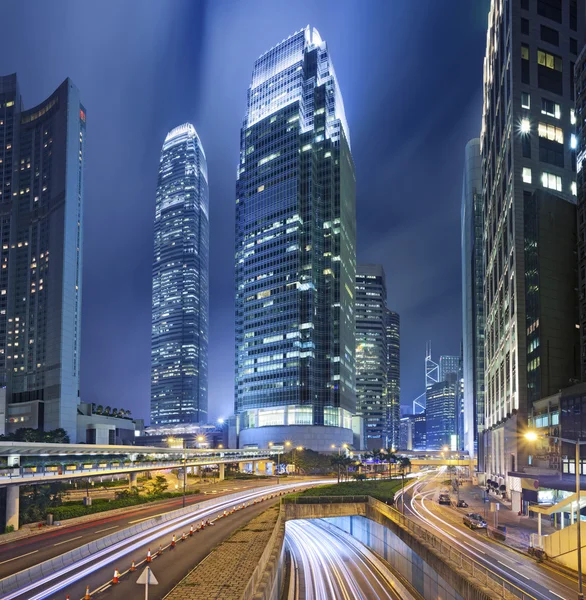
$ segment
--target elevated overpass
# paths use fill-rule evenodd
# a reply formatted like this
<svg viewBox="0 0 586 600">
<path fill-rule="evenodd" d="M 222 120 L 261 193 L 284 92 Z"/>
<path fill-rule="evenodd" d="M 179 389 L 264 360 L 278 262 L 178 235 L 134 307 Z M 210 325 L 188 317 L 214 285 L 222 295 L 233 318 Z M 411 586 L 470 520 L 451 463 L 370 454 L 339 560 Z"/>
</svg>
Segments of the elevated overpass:
<svg viewBox="0 0 586 600">
<path fill-rule="evenodd" d="M 119 446 L 111 445 L 34 443 L 22 442 L 0 442 L 0 459 L 6 459 L 6 466 L 0 469 L 0 488 L 6 488 L 6 525 L 19 529 L 19 486 L 82 478 L 128 474 L 131 486 L 135 485 L 140 472 L 182 468 L 196 470 L 201 466 L 218 465 L 219 480 L 224 479 L 225 464 L 239 464 L 242 471 L 245 464 L 252 464 L 253 471 L 265 473 L 275 453 L 270 450 L 254 449 L 208 449 L 164 448 L 145 446 Z"/>
</svg>

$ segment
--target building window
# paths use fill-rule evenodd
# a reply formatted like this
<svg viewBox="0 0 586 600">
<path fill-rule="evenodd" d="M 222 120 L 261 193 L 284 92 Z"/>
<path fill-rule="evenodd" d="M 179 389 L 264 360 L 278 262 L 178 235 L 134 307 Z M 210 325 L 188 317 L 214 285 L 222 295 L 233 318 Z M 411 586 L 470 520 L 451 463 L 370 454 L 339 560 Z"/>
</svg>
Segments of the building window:
<svg viewBox="0 0 586 600">
<path fill-rule="evenodd" d="M 524 109 L 530 109 L 530 94 L 526 92 L 521 92 L 521 107 Z"/>
<path fill-rule="evenodd" d="M 538 126 L 538 133 L 539 137 L 545 138 L 549 140 L 554 141 L 558 143 L 563 144 L 563 130 L 556 126 L 540 122 Z"/>
<path fill-rule="evenodd" d="M 556 46 L 559 46 L 559 32 L 556 30 L 541 24 L 541 40 Z"/>
<path fill-rule="evenodd" d="M 532 182 L 532 172 L 530 168 L 526 167 L 524 167 L 522 173 L 522 177 L 523 183 L 531 184 Z"/>
<path fill-rule="evenodd" d="M 562 22 L 562 0 L 537 0 L 537 11 L 538 15 L 542 16 L 561 24 Z"/>
<path fill-rule="evenodd" d="M 545 51 L 538 48 L 538 64 L 546 67 L 550 69 L 562 72 L 562 58 L 558 56 Z"/>
<path fill-rule="evenodd" d="M 572 107 L 572 109 L 570 109 L 570 121 L 572 125 L 575 125 L 576 123 L 575 111 Z"/>
<path fill-rule="evenodd" d="M 577 40 L 573 38 L 570 38 L 570 44 L 569 42 L 570 52 L 576 55 L 578 54 L 578 49 Z"/>
<path fill-rule="evenodd" d="M 541 178 L 543 187 L 557 191 L 562 192 L 562 182 L 561 177 L 547 172 L 543 172 Z"/>
<path fill-rule="evenodd" d="M 541 98 L 541 114 L 547 115 L 559 119 L 561 118 L 561 105 L 545 98 Z"/>
<path fill-rule="evenodd" d="M 529 46 L 524 44 L 521 47 L 521 77 L 522 83 L 526 84 L 530 84 L 530 73 L 529 50 Z"/>
<path fill-rule="evenodd" d="M 525 35 L 529 35 L 529 20 L 524 18 L 521 18 L 521 33 Z"/>
<path fill-rule="evenodd" d="M 571 193 L 573 196 L 577 196 L 577 185 L 576 181 L 573 181 L 571 184 Z"/>
</svg>

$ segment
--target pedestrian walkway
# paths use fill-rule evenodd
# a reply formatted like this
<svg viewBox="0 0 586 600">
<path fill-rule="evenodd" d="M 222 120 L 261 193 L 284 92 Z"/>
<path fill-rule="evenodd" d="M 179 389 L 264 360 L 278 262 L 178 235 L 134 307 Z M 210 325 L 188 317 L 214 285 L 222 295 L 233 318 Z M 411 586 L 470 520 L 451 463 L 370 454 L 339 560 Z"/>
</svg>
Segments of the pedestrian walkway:
<svg viewBox="0 0 586 600">
<path fill-rule="evenodd" d="M 484 516 L 489 526 L 494 526 L 495 513 L 490 512 L 490 503 L 498 503 L 500 506 L 497 514 L 498 524 L 506 526 L 506 538 L 503 543 L 515 549 L 526 552 L 530 546 L 531 534 L 537 533 L 537 518 L 520 515 L 512 511 L 510 502 L 504 501 L 493 493 L 487 494 L 483 488 L 468 483 L 460 486 L 460 498 L 468 503 L 470 512 L 476 512 Z M 548 519 L 542 519 L 542 535 L 548 535 L 556 531 Z M 483 502 L 484 497 L 488 498 L 490 502 Z"/>
</svg>

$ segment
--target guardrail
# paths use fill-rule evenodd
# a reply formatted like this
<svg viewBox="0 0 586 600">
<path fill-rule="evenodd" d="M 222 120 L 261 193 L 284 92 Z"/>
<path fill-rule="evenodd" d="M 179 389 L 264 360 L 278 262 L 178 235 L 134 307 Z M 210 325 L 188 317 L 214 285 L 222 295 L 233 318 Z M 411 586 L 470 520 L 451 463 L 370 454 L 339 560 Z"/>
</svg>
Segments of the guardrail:
<svg viewBox="0 0 586 600">
<path fill-rule="evenodd" d="M 287 497 L 283 498 L 283 503 L 296 504 L 313 504 L 336 503 L 367 503 L 370 496 L 362 495 L 356 496 L 307 496 Z"/>
<path fill-rule="evenodd" d="M 469 575 L 485 587 L 489 589 L 499 598 L 507 599 L 516 598 L 523 600 L 536 600 L 536 597 L 524 591 L 524 590 L 495 572 L 469 557 L 441 538 L 435 535 L 414 521 L 406 517 L 395 509 L 369 496 L 368 504 L 407 530 L 414 536 L 435 550 L 443 559 L 447 560 Z"/>
</svg>

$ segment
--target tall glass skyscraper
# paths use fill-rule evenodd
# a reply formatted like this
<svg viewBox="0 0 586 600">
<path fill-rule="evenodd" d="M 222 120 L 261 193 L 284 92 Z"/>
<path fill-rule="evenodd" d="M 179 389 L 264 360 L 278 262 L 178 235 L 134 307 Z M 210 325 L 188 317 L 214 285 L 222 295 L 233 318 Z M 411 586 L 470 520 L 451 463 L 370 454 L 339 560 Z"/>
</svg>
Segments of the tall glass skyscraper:
<svg viewBox="0 0 586 600">
<path fill-rule="evenodd" d="M 463 433 L 464 450 L 471 456 L 477 455 L 479 471 L 484 471 L 483 435 L 484 423 L 484 308 L 483 303 L 484 271 L 483 248 L 483 211 L 480 139 L 476 138 L 468 142 L 465 149 L 465 162 L 462 193 L 461 216 L 462 301 L 463 331 L 464 414 Z"/>
<path fill-rule="evenodd" d="M 390 435 L 388 446 L 399 448 L 400 405 L 400 315 L 396 312 L 387 309 L 386 313 L 387 351 L 387 395 L 388 417 L 388 428 Z"/>
<path fill-rule="evenodd" d="M 240 446 L 290 442 L 318 450 L 353 441 L 352 418 L 356 408 L 355 383 L 354 298 L 356 265 L 355 236 L 355 176 L 342 98 L 327 46 L 316 30 L 308 27 L 287 38 L 256 60 L 248 95 L 248 106 L 241 132 L 240 162 L 238 167 L 236 205 L 236 363 L 235 410 L 239 416 Z"/>
<path fill-rule="evenodd" d="M 161 154 L 156 201 L 152 309 L 151 424 L 156 425 L 177 425 L 205 423 L 207 418 L 208 380 L 209 245 L 208 182 L 206 157 L 200 140 L 193 125 L 186 123 L 170 131 L 165 139 Z"/>
<path fill-rule="evenodd" d="M 77 89 L 69 79 L 65 80 L 53 94 L 34 108 L 24 111 L 15 74 L 0 77 L 0 260 L 0 382 L 3 400 L 0 412 L 0 429 L 11 431 L 24 427 L 43 430 L 65 428 L 73 443 L 76 439 L 77 406 L 79 401 L 80 333 L 83 203 L 83 166 L 85 155 L 86 114 Z"/>
</svg>

